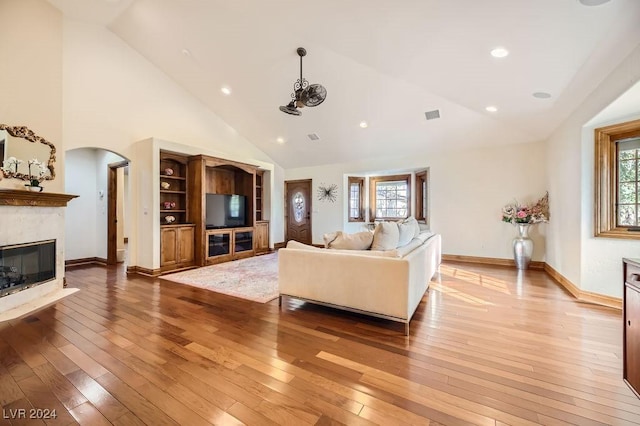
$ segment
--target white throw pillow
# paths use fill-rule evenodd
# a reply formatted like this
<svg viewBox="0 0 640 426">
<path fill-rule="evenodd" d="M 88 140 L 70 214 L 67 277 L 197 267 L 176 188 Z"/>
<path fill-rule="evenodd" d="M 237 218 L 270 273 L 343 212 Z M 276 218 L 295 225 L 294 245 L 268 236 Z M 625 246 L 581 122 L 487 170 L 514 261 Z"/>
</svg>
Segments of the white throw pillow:
<svg viewBox="0 0 640 426">
<path fill-rule="evenodd" d="M 379 222 L 376 227 L 373 236 L 373 241 L 371 246 L 371 250 L 392 250 L 398 248 L 399 236 L 399 231 L 397 223 L 393 222 Z"/>
<path fill-rule="evenodd" d="M 373 234 L 368 231 L 361 232 L 353 234 L 347 234 L 338 230 L 336 238 L 331 241 L 328 245 L 328 248 L 333 249 L 358 250 L 368 250 L 371 246 L 373 239 Z"/>
<path fill-rule="evenodd" d="M 399 236 L 398 247 L 404 246 L 410 242 L 414 237 L 416 229 L 412 223 L 408 223 L 398 222 L 397 225 L 399 232 Z"/>
</svg>

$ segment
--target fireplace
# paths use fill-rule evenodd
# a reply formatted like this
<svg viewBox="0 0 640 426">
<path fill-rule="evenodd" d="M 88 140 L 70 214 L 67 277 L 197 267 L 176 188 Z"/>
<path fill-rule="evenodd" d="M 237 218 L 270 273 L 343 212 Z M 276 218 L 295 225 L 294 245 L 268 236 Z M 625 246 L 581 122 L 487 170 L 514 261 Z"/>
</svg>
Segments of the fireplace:
<svg viewBox="0 0 640 426">
<path fill-rule="evenodd" d="M 56 240 L 47 240 L 43 241 L 21 244 L 9 245 L 0 247 L 0 298 L 50 281 L 56 279 Z"/>
<path fill-rule="evenodd" d="M 8 189 L 0 188 L 0 322 L 18 318 L 56 302 L 78 290 L 64 287 L 65 207 L 73 195 L 48 192 L 35 193 L 21 189 Z"/>
</svg>

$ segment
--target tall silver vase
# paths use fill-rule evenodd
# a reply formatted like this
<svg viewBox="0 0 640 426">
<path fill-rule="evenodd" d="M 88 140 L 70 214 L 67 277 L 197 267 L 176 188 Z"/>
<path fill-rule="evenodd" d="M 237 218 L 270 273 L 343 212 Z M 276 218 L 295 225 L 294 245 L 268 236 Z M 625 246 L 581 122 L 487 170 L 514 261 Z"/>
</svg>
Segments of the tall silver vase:
<svg viewBox="0 0 640 426">
<path fill-rule="evenodd" d="M 522 270 L 524 269 L 528 269 L 532 256 L 533 250 L 533 242 L 528 235 L 530 224 L 523 224 L 521 223 L 516 225 L 518 232 L 518 236 L 513 239 L 513 250 L 515 263 L 517 268 Z"/>
</svg>

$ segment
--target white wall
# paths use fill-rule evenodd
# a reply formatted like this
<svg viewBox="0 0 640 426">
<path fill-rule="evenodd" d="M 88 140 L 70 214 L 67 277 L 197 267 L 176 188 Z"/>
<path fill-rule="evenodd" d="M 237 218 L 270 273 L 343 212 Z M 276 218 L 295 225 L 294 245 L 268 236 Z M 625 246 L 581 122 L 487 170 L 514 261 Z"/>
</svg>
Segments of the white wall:
<svg viewBox="0 0 640 426">
<path fill-rule="evenodd" d="M 61 12 L 44 0 L 22 0 L 18 1 L 0 1 L 0 14 L 2 21 L 0 28 L 0 56 L 3 60 L 0 81 L 0 123 L 16 126 L 25 125 L 37 134 L 53 143 L 58 150 L 58 156 L 64 149 L 62 119 L 62 36 L 63 22 Z M 47 192 L 62 192 L 64 187 L 64 165 L 59 157 L 55 169 L 58 176 L 54 181 L 46 181 L 42 184 Z M 0 179 L 0 188 L 11 188 L 24 189 L 24 182 L 16 179 Z"/>
<path fill-rule="evenodd" d="M 419 170 L 429 166 L 430 174 L 431 229 L 442 235 L 443 253 L 448 254 L 512 259 L 511 243 L 516 232 L 513 226 L 500 221 L 501 208 L 516 199 L 521 202 L 534 202 L 546 192 L 545 144 L 537 143 L 438 153 L 421 157 L 368 160 L 355 163 L 285 170 L 285 180 L 313 179 L 313 243 L 322 244 L 322 234 L 340 229 L 350 232 L 358 231 L 359 225 L 349 224 L 347 220 L 347 206 L 346 175 L 373 175 L 383 172 L 390 173 Z M 544 224 L 533 229 L 531 233 L 535 246 L 533 259 L 542 261 L 545 257 L 544 240 L 546 229 Z M 316 193 L 319 184 L 334 184 L 339 186 L 338 199 L 335 203 L 318 201 Z M 554 204 L 554 196 L 550 195 L 550 203 Z"/>
<path fill-rule="evenodd" d="M 591 93 L 574 113 L 558 128 L 547 142 L 548 177 L 551 196 L 559 202 L 551 203 L 552 220 L 550 224 L 547 245 L 547 263 L 582 290 L 618 297 L 622 297 L 622 257 L 636 257 L 640 252 L 640 242 L 593 237 L 593 180 L 594 142 L 593 129 L 606 123 L 594 119 L 610 103 L 640 80 L 640 44 L 634 51 Z M 606 124 L 626 121 L 637 115 L 640 111 L 636 109 L 627 111 L 616 119 L 608 118 Z"/>
<path fill-rule="evenodd" d="M 65 182 L 64 193 L 78 195 L 78 197 L 69 202 L 65 216 L 66 244 L 65 260 L 90 258 L 96 256 L 96 230 L 97 208 L 96 173 L 96 151 L 92 149 L 79 149 L 66 152 L 65 159 L 67 165 L 64 178 Z"/>
<path fill-rule="evenodd" d="M 66 245 L 67 249 L 66 260 L 80 259 L 97 257 L 107 259 L 107 217 L 108 195 L 107 181 L 108 175 L 108 164 L 123 161 L 122 157 L 106 150 L 90 148 L 73 149 L 66 153 L 66 161 L 65 192 L 80 196 L 69 203 L 67 210 L 66 225 L 67 236 Z"/>
</svg>

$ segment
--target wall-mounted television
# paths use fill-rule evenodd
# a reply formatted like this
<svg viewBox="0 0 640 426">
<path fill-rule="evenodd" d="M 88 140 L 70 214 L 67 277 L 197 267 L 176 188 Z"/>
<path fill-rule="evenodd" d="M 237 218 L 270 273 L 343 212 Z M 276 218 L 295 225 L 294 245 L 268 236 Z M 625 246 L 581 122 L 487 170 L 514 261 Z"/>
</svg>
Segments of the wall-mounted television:
<svg viewBox="0 0 640 426">
<path fill-rule="evenodd" d="M 247 197 L 243 195 L 233 194 L 208 194 L 206 196 L 206 219 L 205 223 L 207 229 L 229 228 L 236 227 L 250 226 L 249 219 L 247 215 Z"/>
</svg>

